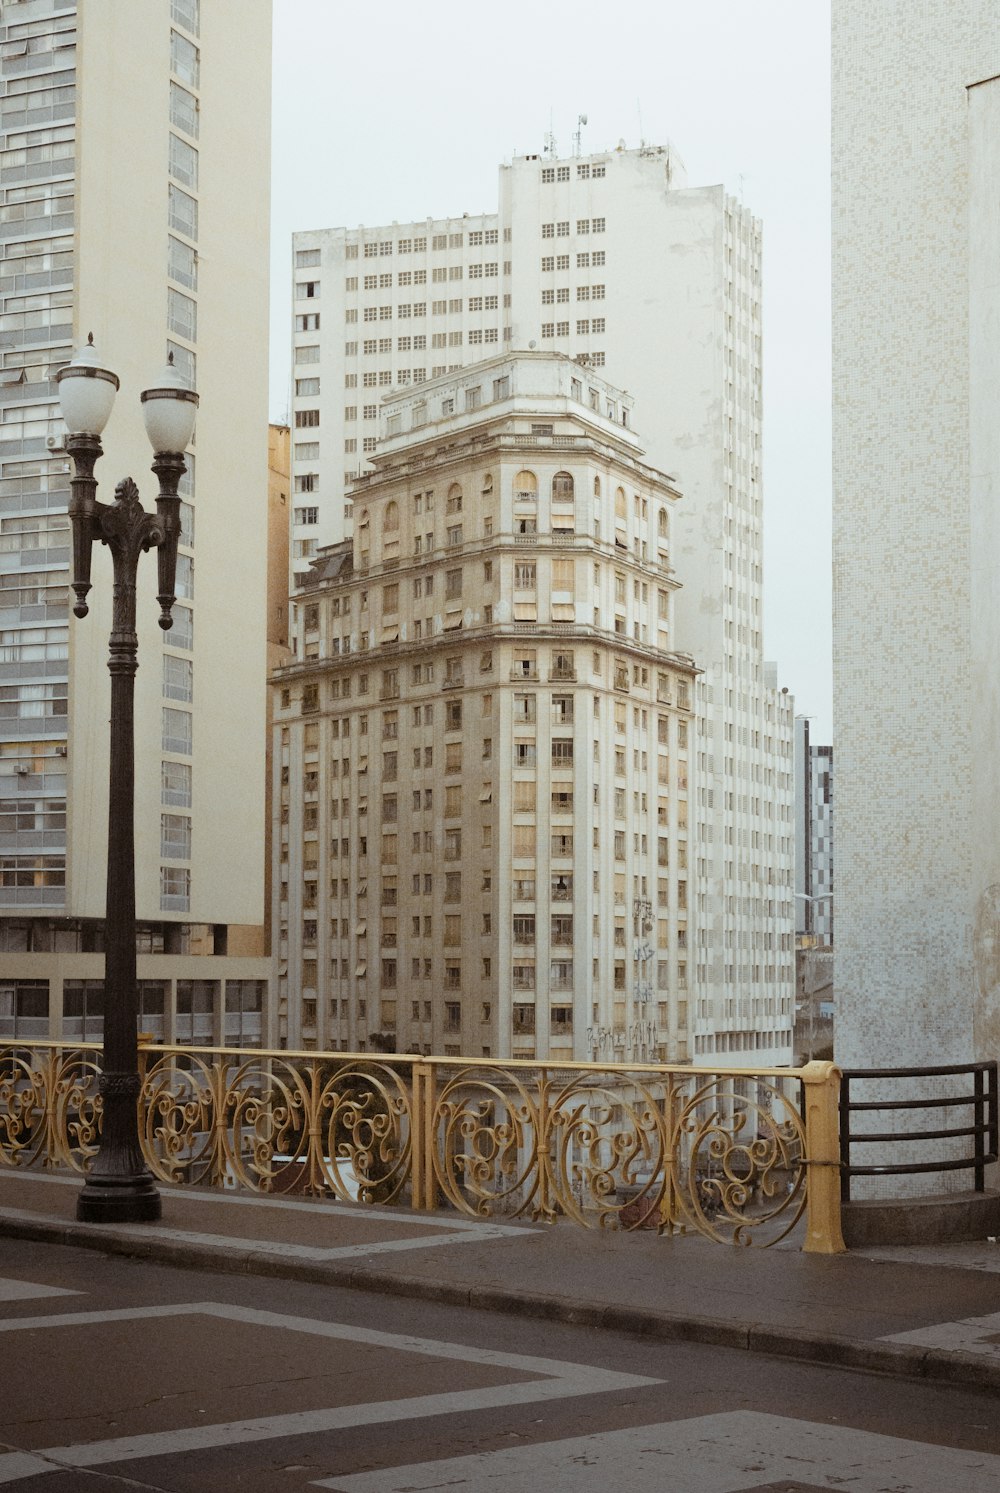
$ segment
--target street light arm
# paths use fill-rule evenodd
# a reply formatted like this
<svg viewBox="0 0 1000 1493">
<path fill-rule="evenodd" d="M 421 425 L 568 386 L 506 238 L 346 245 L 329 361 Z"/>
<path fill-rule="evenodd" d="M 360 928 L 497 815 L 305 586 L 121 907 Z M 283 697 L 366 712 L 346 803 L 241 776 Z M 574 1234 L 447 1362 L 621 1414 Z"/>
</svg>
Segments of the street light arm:
<svg viewBox="0 0 1000 1493">
<path fill-rule="evenodd" d="M 68 511 L 72 529 L 73 547 L 73 569 L 72 588 L 77 596 L 73 611 L 78 618 L 86 617 L 89 609 L 86 598 L 91 588 L 91 560 L 94 537 L 101 537 L 96 527 L 99 505 L 96 499 L 97 482 L 94 473 L 96 463 L 103 453 L 100 437 L 90 434 L 69 434 L 66 439 L 66 448 L 73 461 L 73 475 L 71 479 L 71 494 Z"/>
<path fill-rule="evenodd" d="M 157 513 L 161 535 L 158 541 L 158 600 L 161 610 L 159 625 L 165 632 L 172 627 L 172 608 L 175 598 L 177 549 L 180 532 L 180 499 L 178 495 L 179 481 L 187 469 L 183 454 L 178 452 L 162 452 L 156 454 L 152 468 L 159 481 L 159 491 L 157 499 Z"/>
</svg>

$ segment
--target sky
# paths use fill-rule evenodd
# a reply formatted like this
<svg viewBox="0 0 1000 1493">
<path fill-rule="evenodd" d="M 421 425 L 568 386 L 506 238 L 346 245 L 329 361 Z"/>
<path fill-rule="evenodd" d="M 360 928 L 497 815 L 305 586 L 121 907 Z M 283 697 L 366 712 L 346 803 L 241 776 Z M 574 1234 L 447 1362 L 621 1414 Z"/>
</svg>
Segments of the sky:
<svg viewBox="0 0 1000 1493">
<path fill-rule="evenodd" d="M 290 242 L 293 231 L 496 211 L 498 165 L 515 155 L 540 152 L 551 129 L 560 155 L 571 155 L 579 115 L 583 114 L 582 151 L 672 141 L 684 161 L 690 185 L 722 183 L 764 221 L 764 647 L 819 742 L 831 741 L 829 0 L 632 0 L 619 6 L 576 0 L 572 6 L 515 0 L 445 9 L 422 0 L 381 0 L 376 6 L 332 0 L 274 0 L 271 347 L 271 416 L 287 420 L 290 331 Z"/>
</svg>

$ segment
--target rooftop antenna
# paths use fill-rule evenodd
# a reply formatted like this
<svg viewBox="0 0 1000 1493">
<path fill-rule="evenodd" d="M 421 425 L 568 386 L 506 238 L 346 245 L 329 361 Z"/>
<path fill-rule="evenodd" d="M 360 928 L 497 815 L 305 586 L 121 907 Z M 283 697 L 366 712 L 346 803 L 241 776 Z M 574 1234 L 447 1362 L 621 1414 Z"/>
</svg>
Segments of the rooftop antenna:
<svg viewBox="0 0 1000 1493">
<path fill-rule="evenodd" d="M 556 152 L 556 141 L 553 130 L 553 120 L 552 113 L 550 110 L 550 126 L 544 137 L 544 149 L 543 153 L 555 158 Z"/>
<path fill-rule="evenodd" d="M 574 155 L 579 158 L 582 152 L 581 147 L 582 127 L 588 124 L 588 117 L 586 113 L 582 113 L 578 116 L 577 129 L 574 136 Z"/>
<path fill-rule="evenodd" d="M 640 144 L 640 148 L 645 148 L 645 143 L 641 105 L 641 101 L 637 96 L 637 110 L 639 126 Z"/>
</svg>

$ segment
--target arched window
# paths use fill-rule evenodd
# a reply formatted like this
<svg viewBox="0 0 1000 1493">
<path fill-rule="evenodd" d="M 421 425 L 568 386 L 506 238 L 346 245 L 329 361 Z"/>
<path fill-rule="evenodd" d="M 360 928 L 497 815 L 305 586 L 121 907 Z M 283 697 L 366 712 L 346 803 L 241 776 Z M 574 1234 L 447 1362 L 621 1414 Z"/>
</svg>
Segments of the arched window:
<svg viewBox="0 0 1000 1493">
<path fill-rule="evenodd" d="M 595 497 L 601 497 L 601 479 L 597 476 L 595 476 L 593 486 L 593 492 Z"/>
<path fill-rule="evenodd" d="M 615 519 L 623 521 L 627 518 L 627 511 L 626 496 L 624 488 L 618 487 L 615 493 Z"/>
<path fill-rule="evenodd" d="M 484 474 L 482 481 L 482 487 L 481 491 L 483 496 L 492 496 L 493 492 L 493 477 L 492 473 L 488 472 Z"/>
<path fill-rule="evenodd" d="M 667 521 L 667 512 L 665 508 L 660 508 L 657 515 L 658 537 L 665 540 L 668 536 Z"/>
<path fill-rule="evenodd" d="M 394 533 L 398 531 L 399 527 L 399 511 L 398 504 L 394 501 L 390 501 L 386 506 L 384 517 L 383 527 L 384 533 Z"/>
<path fill-rule="evenodd" d="M 574 498 L 574 479 L 569 472 L 562 471 L 555 474 L 552 480 L 552 499 L 556 502 L 571 503 Z"/>
<path fill-rule="evenodd" d="M 358 557 L 359 565 L 367 566 L 369 561 L 370 529 L 369 513 L 367 509 L 361 511 L 357 523 Z"/>
<path fill-rule="evenodd" d="M 460 485 L 456 483 L 452 483 L 448 490 L 446 502 L 446 510 L 447 514 L 453 514 L 462 512 L 463 502 L 463 493 Z"/>
<path fill-rule="evenodd" d="M 535 474 L 526 470 L 522 470 L 514 477 L 514 500 L 534 504 L 537 500 L 538 483 Z"/>
</svg>

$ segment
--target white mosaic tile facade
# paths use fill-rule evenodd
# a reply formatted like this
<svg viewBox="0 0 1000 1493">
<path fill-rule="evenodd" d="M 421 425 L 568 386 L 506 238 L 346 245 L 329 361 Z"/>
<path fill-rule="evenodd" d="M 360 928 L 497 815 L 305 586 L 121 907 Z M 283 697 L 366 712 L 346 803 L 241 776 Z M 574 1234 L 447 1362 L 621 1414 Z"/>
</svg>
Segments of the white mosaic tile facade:
<svg viewBox="0 0 1000 1493">
<path fill-rule="evenodd" d="M 848 1066 L 953 1062 L 996 1054 L 1000 884 L 995 777 L 1000 629 L 992 579 L 997 559 L 996 493 L 1000 464 L 996 431 L 1000 165 L 1000 10 L 992 0 L 833 0 L 834 444 L 834 692 L 837 806 L 836 1056 Z"/>
</svg>

